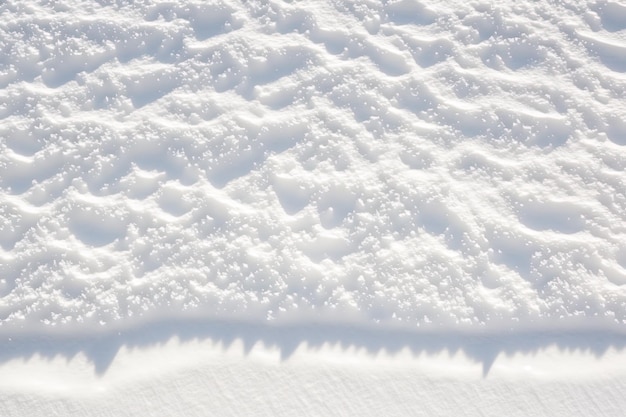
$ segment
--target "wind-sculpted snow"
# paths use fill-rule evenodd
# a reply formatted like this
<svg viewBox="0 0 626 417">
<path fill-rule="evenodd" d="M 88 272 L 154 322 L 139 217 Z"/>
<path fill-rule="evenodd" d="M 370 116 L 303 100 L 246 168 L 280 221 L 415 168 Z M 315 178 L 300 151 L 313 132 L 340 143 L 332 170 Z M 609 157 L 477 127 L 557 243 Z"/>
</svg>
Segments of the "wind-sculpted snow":
<svg viewBox="0 0 626 417">
<path fill-rule="evenodd" d="M 325 1 L 165 2 L 153 1 L 45 2 L 6 0 L 0 6 L 0 332 L 82 329 L 91 332 L 161 317 L 189 317 L 271 323 L 309 322 L 476 331 L 564 328 L 574 325 L 622 328 L 626 315 L 626 7 L 616 2 L 509 2 Z"/>
</svg>

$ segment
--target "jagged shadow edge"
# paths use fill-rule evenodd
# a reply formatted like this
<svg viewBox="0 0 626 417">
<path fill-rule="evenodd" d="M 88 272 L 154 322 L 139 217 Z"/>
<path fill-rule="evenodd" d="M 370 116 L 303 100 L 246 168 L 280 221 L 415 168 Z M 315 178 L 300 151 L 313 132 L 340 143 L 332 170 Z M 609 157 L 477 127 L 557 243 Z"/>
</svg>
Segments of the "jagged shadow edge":
<svg viewBox="0 0 626 417">
<path fill-rule="evenodd" d="M 531 354 L 553 346 L 562 351 L 576 351 L 590 353 L 600 358 L 611 348 L 619 351 L 626 348 L 626 333 L 604 329 L 527 331 L 469 332 L 449 330 L 425 331 L 376 327 L 362 327 L 341 324 L 313 323 L 274 324 L 187 318 L 152 321 L 121 330 L 117 329 L 92 333 L 35 333 L 3 334 L 0 338 L 0 364 L 15 359 L 27 360 L 36 355 L 45 358 L 63 357 L 69 360 L 80 353 L 93 363 L 96 375 L 105 375 L 120 348 L 145 348 L 164 344 L 175 337 L 182 343 L 194 340 L 210 340 L 220 344 L 226 348 L 237 340 L 242 341 L 246 355 L 258 343 L 279 349 L 282 360 L 288 360 L 302 343 L 310 349 L 318 349 L 325 345 L 339 346 L 345 350 L 351 347 L 363 350 L 373 356 L 383 351 L 392 355 L 406 348 L 415 355 L 447 352 L 451 355 L 461 351 L 469 358 L 483 365 L 483 376 L 487 376 L 498 355 L 512 355 L 518 353 Z"/>
</svg>

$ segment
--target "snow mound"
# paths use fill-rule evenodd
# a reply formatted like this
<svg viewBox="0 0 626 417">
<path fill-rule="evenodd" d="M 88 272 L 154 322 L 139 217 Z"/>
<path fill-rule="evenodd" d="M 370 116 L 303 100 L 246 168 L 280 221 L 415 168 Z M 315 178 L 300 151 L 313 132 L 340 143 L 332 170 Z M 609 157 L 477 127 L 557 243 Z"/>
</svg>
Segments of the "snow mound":
<svg viewBox="0 0 626 417">
<path fill-rule="evenodd" d="M 626 315 L 626 7 L 614 2 L 546 2 L 495 4 L 484 1 L 307 1 L 95 2 L 6 0 L 0 7 L 0 328 L 1 332 L 111 329 L 168 316 L 275 323 L 331 322 L 355 325 L 481 331 L 564 328 L 575 325 L 622 328 Z"/>
</svg>

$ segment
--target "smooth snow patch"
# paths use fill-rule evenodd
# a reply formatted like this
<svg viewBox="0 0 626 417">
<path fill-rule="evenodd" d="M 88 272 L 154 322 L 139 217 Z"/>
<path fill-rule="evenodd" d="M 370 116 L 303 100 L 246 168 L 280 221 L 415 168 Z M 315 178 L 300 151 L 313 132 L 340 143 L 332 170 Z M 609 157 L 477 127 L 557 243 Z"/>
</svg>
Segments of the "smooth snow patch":
<svg viewBox="0 0 626 417">
<path fill-rule="evenodd" d="M 81 416 L 183 415 L 187 416 L 230 415 L 292 416 L 295 410 L 313 416 L 334 414 L 368 416 L 384 415 L 449 416 L 467 415 L 548 416 L 570 416 L 584 410 L 591 410 L 594 415 L 617 416 L 623 412 L 626 369 L 623 349 L 608 349 L 600 359 L 592 349 L 564 351 L 558 348 L 558 337 L 554 346 L 508 355 L 499 355 L 486 379 L 480 364 L 463 350 L 436 351 L 414 354 L 406 347 L 393 354 L 383 351 L 373 354 L 357 346 L 326 343 L 316 348 L 300 343 L 288 359 L 281 359 L 280 349 L 271 343 L 259 342 L 248 347 L 245 340 L 236 338 L 227 342 L 214 339 L 182 341 L 175 337 L 162 344 L 139 347 L 124 347 L 117 352 L 106 375 L 99 377 L 94 375 L 85 357 L 80 353 L 68 361 L 63 358 L 43 358 L 35 354 L 26 361 L 8 361 L 0 366 L 0 408 L 7 417 L 29 416 L 34 409 L 39 414 L 59 414 Z M 475 351 L 486 350 L 498 339 L 485 339 L 474 344 Z"/>
</svg>

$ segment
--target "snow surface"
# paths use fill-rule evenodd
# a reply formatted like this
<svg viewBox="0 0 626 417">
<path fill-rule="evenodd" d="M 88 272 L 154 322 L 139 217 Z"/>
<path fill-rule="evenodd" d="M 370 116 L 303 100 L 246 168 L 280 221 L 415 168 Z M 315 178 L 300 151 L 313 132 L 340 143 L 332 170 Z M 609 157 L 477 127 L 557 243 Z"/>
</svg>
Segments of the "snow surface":
<svg viewBox="0 0 626 417">
<path fill-rule="evenodd" d="M 217 345 L 225 337 L 248 347 L 267 342 L 287 361 L 302 343 L 325 358 L 327 343 L 364 349 L 371 354 L 360 362 L 375 366 L 377 352 L 407 349 L 415 356 L 460 351 L 481 368 L 477 378 L 488 376 L 499 353 L 528 355 L 554 348 L 603 361 L 610 350 L 625 364 L 626 276 L 626 4 L 613 1 L 321 1 L 6 0 L 0 4 L 0 373 L 20 362 L 25 376 L 42 362 L 81 357 L 91 365 L 97 378 L 109 378 L 120 352 L 132 345 L 148 352 L 176 337 Z M 26 414 L 22 393 L 0 402 L 10 416 Z M 317 404 L 299 404 L 315 415 L 327 415 Z M 41 409 L 58 406 L 43 393 Z M 89 401 L 79 407 L 108 415 Z M 526 394 L 538 389 L 529 381 Z M 172 371 L 183 381 L 189 374 Z"/>
<path fill-rule="evenodd" d="M 451 353 L 435 351 L 429 354 L 416 355 L 406 348 L 390 354 L 383 352 L 373 356 L 363 349 L 328 345 L 315 351 L 301 346 L 285 361 L 279 348 L 263 342 L 247 347 L 239 341 L 229 343 L 206 341 L 173 339 L 156 347 L 144 349 L 133 346 L 122 348 L 104 376 L 95 376 L 87 359 L 81 353 L 69 361 L 62 358 L 45 359 L 38 356 L 31 358 L 27 364 L 12 361 L 0 366 L 0 407 L 3 416 L 146 416 L 365 416 L 455 416 L 568 417 L 580 415 L 623 416 L 626 382 L 626 354 L 609 348 L 600 359 L 583 352 L 563 352 L 554 347 L 537 352 L 501 356 L 493 366 L 487 378 L 482 378 L 480 365 L 462 352 Z M 513 345 L 527 345 L 518 341 Z"/>
</svg>

